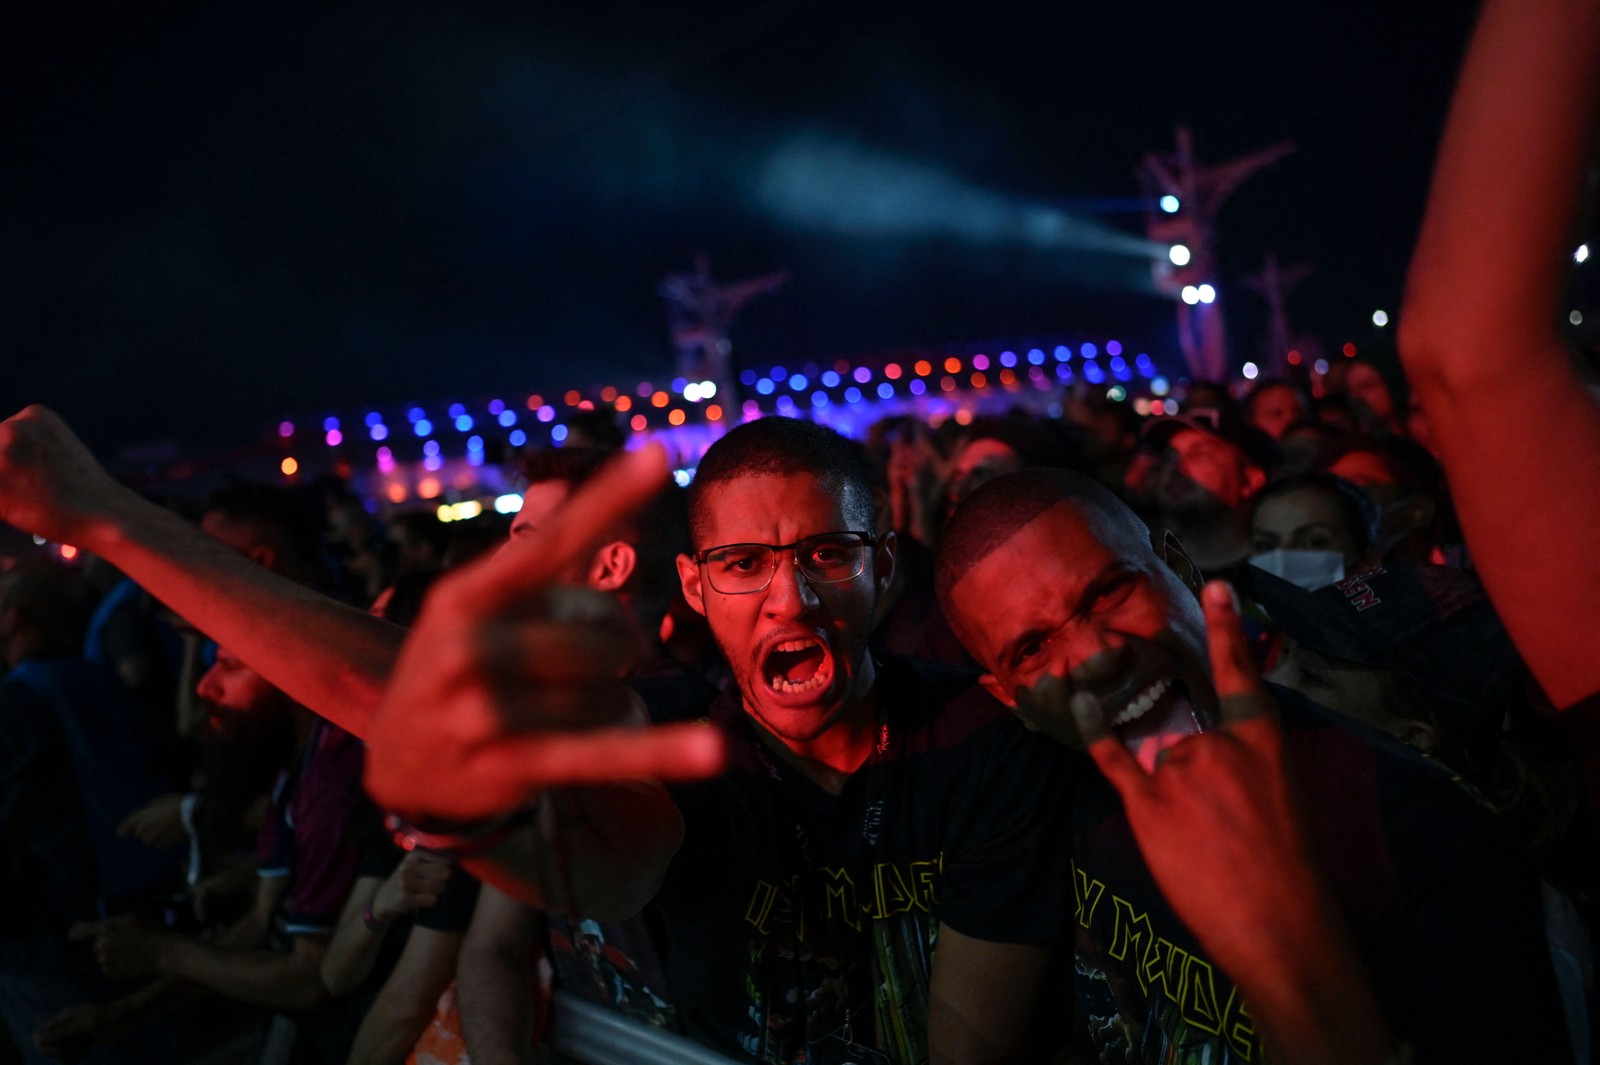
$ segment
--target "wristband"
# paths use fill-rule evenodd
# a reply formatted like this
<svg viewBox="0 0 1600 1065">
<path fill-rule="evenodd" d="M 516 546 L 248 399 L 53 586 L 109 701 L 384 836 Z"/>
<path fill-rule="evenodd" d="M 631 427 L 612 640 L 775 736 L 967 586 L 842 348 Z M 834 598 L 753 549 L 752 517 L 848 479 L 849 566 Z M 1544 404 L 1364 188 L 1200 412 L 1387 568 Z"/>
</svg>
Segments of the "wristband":
<svg viewBox="0 0 1600 1065">
<path fill-rule="evenodd" d="M 409 822 L 399 814 L 391 812 L 386 816 L 385 823 L 397 845 L 407 852 L 420 848 L 451 858 L 469 858 L 483 855 L 496 847 L 518 829 L 532 822 L 538 808 L 536 804 L 508 814 L 475 822 L 452 822 L 431 820 L 423 824 Z"/>
<path fill-rule="evenodd" d="M 376 916 L 370 902 L 363 907 L 361 918 L 364 925 L 368 930 L 377 933 L 383 932 L 387 929 L 389 922 L 379 920 Z"/>
</svg>

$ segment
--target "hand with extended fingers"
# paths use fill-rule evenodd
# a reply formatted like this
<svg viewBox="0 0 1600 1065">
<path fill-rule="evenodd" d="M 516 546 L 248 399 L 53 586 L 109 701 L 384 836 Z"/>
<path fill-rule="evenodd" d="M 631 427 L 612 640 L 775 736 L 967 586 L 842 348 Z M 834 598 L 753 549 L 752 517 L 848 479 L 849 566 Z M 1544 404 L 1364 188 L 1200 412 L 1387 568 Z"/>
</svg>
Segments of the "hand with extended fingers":
<svg viewBox="0 0 1600 1065">
<path fill-rule="evenodd" d="M 1152 875 L 1173 908 L 1214 959 L 1238 983 L 1270 1045 L 1293 1053 L 1284 1060 L 1351 1063 L 1388 1060 L 1394 1048 L 1335 902 L 1319 874 L 1285 761 L 1283 739 L 1275 706 L 1254 665 L 1232 588 L 1214 581 L 1202 590 L 1212 672 L 1220 707 L 1216 728 L 1184 739 L 1162 753 L 1153 772 L 1146 772 L 1110 729 L 1094 697 L 1080 690 L 1071 697 L 1070 712 L 1091 756 L 1122 797 L 1131 828 Z"/>
<path fill-rule="evenodd" d="M 524 806 L 539 792 L 549 788 L 643 778 L 679 780 L 709 776 L 722 767 L 721 736 L 699 725 L 641 728 L 630 693 L 616 679 L 632 644 L 613 599 L 562 585 L 562 580 L 620 519 L 664 487 L 669 470 L 659 447 L 622 455 L 575 494 L 552 519 L 500 551 L 439 581 L 409 635 L 368 736 L 367 786 L 380 805 L 420 821 L 470 822 L 487 820 Z"/>
</svg>

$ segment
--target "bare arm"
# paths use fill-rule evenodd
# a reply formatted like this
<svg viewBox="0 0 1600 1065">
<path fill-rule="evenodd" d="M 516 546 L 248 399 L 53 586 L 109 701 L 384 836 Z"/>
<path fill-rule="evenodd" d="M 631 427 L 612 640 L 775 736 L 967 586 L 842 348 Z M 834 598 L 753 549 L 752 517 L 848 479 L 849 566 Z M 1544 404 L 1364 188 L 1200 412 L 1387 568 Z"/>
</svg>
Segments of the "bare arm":
<svg viewBox="0 0 1600 1065">
<path fill-rule="evenodd" d="M 162 971 L 161 956 L 169 943 L 182 937 L 131 918 L 120 918 L 75 926 L 68 935 L 89 945 L 101 969 L 116 978 L 156 977 L 137 990 L 114 1000 L 68 1007 L 46 1021 L 34 1035 L 34 1043 L 48 1055 L 71 1059 L 83 1056 L 92 1046 L 120 1038 L 151 1018 L 194 1004 L 209 993 L 205 987 Z M 256 903 L 246 915 L 220 933 L 213 943 L 218 949 L 253 950 L 264 944 L 272 912 L 287 883 L 284 879 L 258 880 Z"/>
<path fill-rule="evenodd" d="M 363 876 L 358 877 L 346 900 L 335 931 L 322 960 L 320 974 L 324 987 L 335 997 L 348 994 L 361 984 L 371 972 L 387 932 L 387 927 L 369 929 L 363 919 L 365 907 L 371 904 L 383 878 Z"/>
<path fill-rule="evenodd" d="M 1040 945 L 995 943 L 967 937 L 946 926 L 940 929 L 930 980 L 929 999 L 929 1048 L 932 1065 L 997 1065 L 1034 1060 L 1030 1041 L 1051 955 L 1050 948 Z"/>
<path fill-rule="evenodd" d="M 318 936 L 298 935 L 289 952 L 262 950 L 236 951 L 188 938 L 173 939 L 161 956 L 161 970 L 235 1000 L 282 1009 L 311 1010 L 329 1001 L 331 997 L 321 981 L 319 971 L 328 940 Z"/>
<path fill-rule="evenodd" d="M 359 1027 L 346 1065 L 399 1065 L 403 1063 L 435 1015 L 439 998 L 455 976 L 463 934 L 416 927 L 411 930 L 401 958 Z"/>
<path fill-rule="evenodd" d="M 536 1012 L 534 970 L 539 938 L 539 913 L 491 886 L 483 887 L 461 950 L 457 989 L 464 1036 L 473 1061 L 481 1065 L 529 1065 L 533 1060 Z"/>
<path fill-rule="evenodd" d="M 401 916 L 430 906 L 438 901 L 450 877 L 453 862 L 422 850 L 409 852 L 387 877 L 359 877 L 347 898 L 336 929 L 322 962 L 321 977 L 329 992 L 336 997 L 349 993 L 368 978 L 376 962 L 390 925 Z M 377 928 L 369 927 L 366 920 L 366 911 L 369 904 Z"/>
<path fill-rule="evenodd" d="M 364 736 L 404 636 L 400 629 L 268 571 L 115 482 L 55 414 L 35 405 L 0 424 L 0 518 L 28 531 L 90 550 L 110 561 L 167 606 L 240 656 L 249 666 L 299 702 L 358 736 Z"/>
<path fill-rule="evenodd" d="M 286 953 L 264 949 L 272 914 L 287 887 L 287 878 L 263 878 L 259 883 L 256 902 L 249 914 L 208 944 L 192 937 L 161 933 L 154 947 L 153 968 L 175 983 L 192 985 L 241 1001 L 287 1009 L 311 1009 L 326 1002 L 330 998 L 319 977 L 319 966 L 328 941 L 321 937 L 295 936 L 292 950 Z"/>
<path fill-rule="evenodd" d="M 1523 656 L 1558 707 L 1600 691 L 1600 656 L 1593 655 L 1590 616 L 1600 593 L 1600 557 L 1592 548 L 1593 530 L 1600 525 L 1600 403 L 1584 389 L 1559 330 L 1578 208 L 1600 89 L 1600 6 L 1589 0 L 1488 0 L 1471 44 L 1441 146 L 1425 220 L 1408 279 L 1399 340 L 1405 368 L 1428 414 L 1472 553 L 1491 596 Z"/>
</svg>

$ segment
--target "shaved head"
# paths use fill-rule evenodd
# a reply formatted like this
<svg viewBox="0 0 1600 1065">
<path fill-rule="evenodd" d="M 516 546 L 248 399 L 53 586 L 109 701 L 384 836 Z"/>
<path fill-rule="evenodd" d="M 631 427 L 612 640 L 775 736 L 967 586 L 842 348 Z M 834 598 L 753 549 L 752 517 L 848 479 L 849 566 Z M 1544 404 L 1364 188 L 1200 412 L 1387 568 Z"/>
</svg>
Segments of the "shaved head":
<svg viewBox="0 0 1600 1065">
<path fill-rule="evenodd" d="M 1148 529 L 1130 508 L 1099 482 L 1081 473 L 1058 469 L 1028 469 L 988 482 L 963 501 L 945 527 L 939 549 L 935 581 L 939 603 L 952 623 L 957 625 L 949 593 L 971 567 L 988 556 L 1043 513 L 1059 505 L 1072 505 L 1099 534 L 1102 540 L 1130 557 L 1152 553 Z"/>
</svg>

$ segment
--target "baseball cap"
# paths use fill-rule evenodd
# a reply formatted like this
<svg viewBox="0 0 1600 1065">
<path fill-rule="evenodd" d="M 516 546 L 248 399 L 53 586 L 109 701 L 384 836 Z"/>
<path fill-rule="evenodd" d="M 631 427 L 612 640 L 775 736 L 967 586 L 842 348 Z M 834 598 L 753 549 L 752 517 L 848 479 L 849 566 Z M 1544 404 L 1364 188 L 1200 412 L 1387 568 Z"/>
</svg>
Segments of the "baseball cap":
<svg viewBox="0 0 1600 1065">
<path fill-rule="evenodd" d="M 1439 702 L 1462 713 L 1464 724 L 1500 731 L 1507 704 L 1519 694 L 1523 680 L 1522 661 L 1480 583 L 1468 573 L 1442 566 L 1417 565 L 1381 567 L 1311 592 L 1262 570 L 1248 574 L 1256 597 L 1279 626 L 1295 641 L 1321 653 L 1361 664 L 1390 669 Z"/>
</svg>

